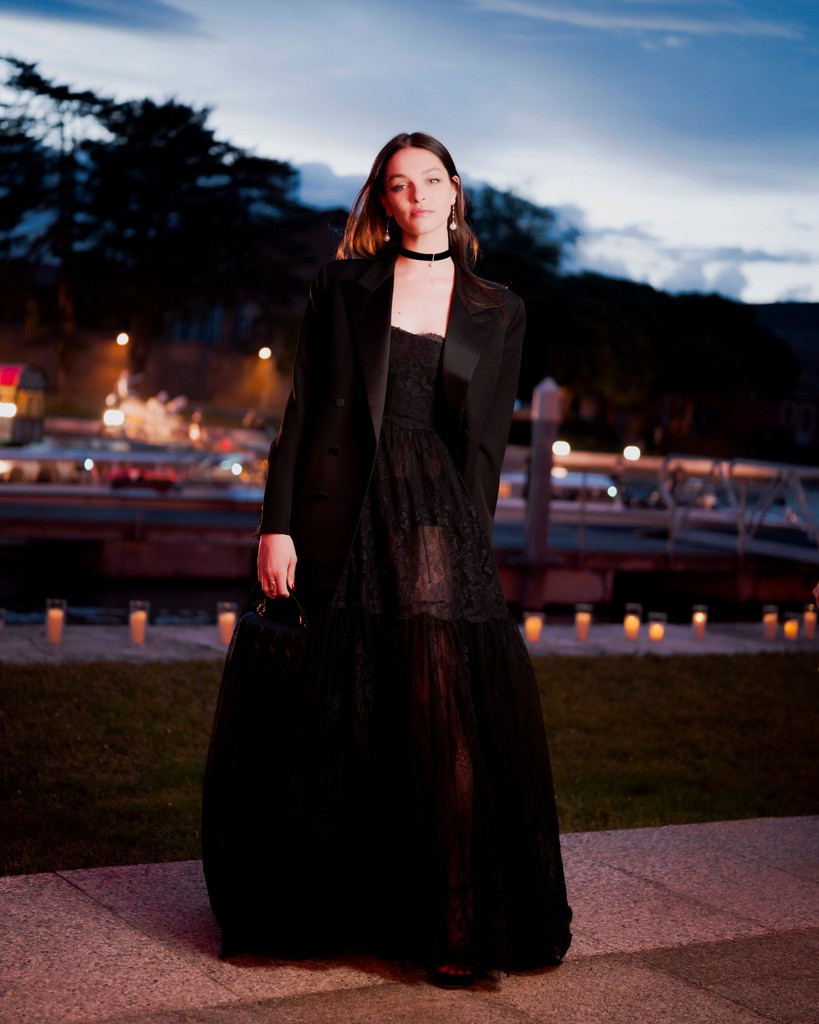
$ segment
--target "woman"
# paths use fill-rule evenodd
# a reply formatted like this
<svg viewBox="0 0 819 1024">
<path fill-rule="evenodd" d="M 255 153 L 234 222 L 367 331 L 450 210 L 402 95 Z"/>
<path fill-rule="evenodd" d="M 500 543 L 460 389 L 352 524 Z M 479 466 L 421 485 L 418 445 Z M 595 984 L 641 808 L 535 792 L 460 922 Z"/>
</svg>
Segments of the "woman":
<svg viewBox="0 0 819 1024">
<path fill-rule="evenodd" d="M 359 945 L 429 964 L 439 985 L 468 986 L 481 971 L 559 963 L 571 940 L 549 760 L 540 704 L 528 655 L 504 601 L 490 543 L 500 472 L 515 396 L 524 328 L 523 303 L 509 291 L 473 276 L 477 242 L 467 224 L 461 183 L 447 149 L 426 134 L 399 134 L 381 150 L 353 208 L 336 262 L 321 268 L 312 286 L 296 358 L 293 390 L 271 452 L 260 527 L 257 577 L 268 599 L 297 593 L 311 620 L 302 679 L 277 710 L 275 779 L 247 781 L 261 792 L 254 809 L 264 834 L 230 857 L 208 853 L 213 826 L 205 822 L 205 873 L 226 946 L 292 954 Z M 248 846 L 267 850 L 260 865 Z"/>
</svg>

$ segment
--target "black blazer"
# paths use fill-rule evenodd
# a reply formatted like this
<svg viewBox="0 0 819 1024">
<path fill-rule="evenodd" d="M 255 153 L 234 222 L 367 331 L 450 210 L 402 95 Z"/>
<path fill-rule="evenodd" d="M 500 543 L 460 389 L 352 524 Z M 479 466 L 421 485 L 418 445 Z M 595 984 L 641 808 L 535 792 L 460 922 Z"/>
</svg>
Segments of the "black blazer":
<svg viewBox="0 0 819 1024">
<path fill-rule="evenodd" d="M 372 469 L 382 421 L 387 380 L 395 252 L 377 258 L 335 261 L 321 267 L 312 285 L 302 325 L 294 369 L 293 386 L 278 434 L 271 447 L 259 532 L 292 534 L 299 562 L 299 574 L 307 573 L 314 583 L 330 586 L 337 582 L 349 554 Z M 493 284 L 498 304 L 479 294 L 458 267 L 441 361 L 436 424 L 469 491 L 487 535 L 491 535 L 500 474 L 516 393 L 525 320 L 523 304 L 512 292 Z"/>
</svg>

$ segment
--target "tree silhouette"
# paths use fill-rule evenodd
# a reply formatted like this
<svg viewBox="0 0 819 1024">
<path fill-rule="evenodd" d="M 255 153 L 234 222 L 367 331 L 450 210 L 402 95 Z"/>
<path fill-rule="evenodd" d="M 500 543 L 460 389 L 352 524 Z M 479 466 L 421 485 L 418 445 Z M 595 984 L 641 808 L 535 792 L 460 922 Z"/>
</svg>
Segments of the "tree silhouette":
<svg viewBox="0 0 819 1024">
<path fill-rule="evenodd" d="M 0 124 L 3 139 L 2 180 L 5 192 L 0 223 L 0 241 L 18 264 L 31 269 L 48 265 L 54 269 L 54 327 L 37 337 L 57 343 L 60 368 L 64 369 L 77 342 L 75 306 L 75 253 L 82 236 L 78 195 L 84 172 L 77 155 L 85 135 L 94 129 L 97 115 L 110 101 L 87 91 L 77 91 L 42 78 L 34 64 L 6 56 L 11 71 L 5 84 L 14 99 L 2 105 L 3 115 Z M 32 286 L 35 274 L 29 274 L 27 302 L 37 324 L 46 318 Z"/>
<path fill-rule="evenodd" d="M 297 175 L 287 164 L 252 156 L 217 138 L 207 124 L 210 110 L 197 110 L 171 100 L 162 104 L 144 100 L 114 106 L 102 112 L 100 121 L 107 138 L 83 144 L 90 170 L 91 198 L 88 209 L 90 228 L 87 280 L 106 280 L 110 299 L 128 318 L 136 343 L 134 354 L 138 366 L 146 358 L 151 339 L 160 332 L 164 314 L 204 303 L 231 307 L 252 297 L 267 309 L 293 285 L 284 256 L 292 239 L 288 219 L 298 208 L 291 198 Z M 88 295 L 89 303 L 99 298 Z"/>
<path fill-rule="evenodd" d="M 55 321 L 42 337 L 58 344 L 61 367 L 66 364 L 77 341 L 76 321 L 129 327 L 134 343 L 130 352 L 134 369 L 142 369 L 152 342 L 170 316 L 206 306 L 222 308 L 222 324 L 230 325 L 239 309 L 251 309 L 259 331 L 269 337 L 274 323 L 285 318 L 294 288 L 303 293 L 303 274 L 299 274 L 301 209 L 292 197 L 298 175 L 287 163 L 255 156 L 217 137 L 208 124 L 210 112 L 173 101 L 157 103 L 149 99 L 121 103 L 51 82 L 38 73 L 35 65 L 6 57 L 11 69 L 7 84 L 14 98 L 0 123 L 3 139 L 0 244 L 20 277 L 26 277 L 30 301 L 36 303 L 40 322 Z M 44 268 L 53 270 L 54 289 L 45 294 L 41 285 Z"/>
</svg>

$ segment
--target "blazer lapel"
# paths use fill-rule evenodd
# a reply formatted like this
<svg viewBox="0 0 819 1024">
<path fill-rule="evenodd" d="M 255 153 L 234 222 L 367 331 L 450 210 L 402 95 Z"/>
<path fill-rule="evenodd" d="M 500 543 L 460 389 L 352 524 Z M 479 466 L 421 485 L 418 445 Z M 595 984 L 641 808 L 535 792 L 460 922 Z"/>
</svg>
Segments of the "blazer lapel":
<svg viewBox="0 0 819 1024">
<path fill-rule="evenodd" d="M 345 283 L 345 297 L 353 337 L 358 355 L 376 441 L 380 435 L 388 376 L 391 314 L 393 293 L 395 256 L 369 264 L 360 277 Z M 452 440 L 456 438 L 465 411 L 469 384 L 480 357 L 488 342 L 493 327 L 493 315 L 490 309 L 472 306 L 466 296 L 461 271 L 456 265 L 456 275 L 446 335 L 442 350 L 441 373 L 443 425 Z"/>
<path fill-rule="evenodd" d="M 473 373 L 488 342 L 493 324 L 492 312 L 488 309 L 471 306 L 464 293 L 461 271 L 456 267 L 456 278 L 446 336 L 443 347 L 441 376 L 444 404 L 450 428 L 457 431 L 465 411 L 469 386 Z"/>
<path fill-rule="evenodd" d="M 394 258 L 376 261 L 369 265 L 360 278 L 346 282 L 345 296 L 352 334 L 358 355 L 376 441 L 380 435 L 385 400 L 389 361 L 391 308 L 392 307 Z"/>
</svg>

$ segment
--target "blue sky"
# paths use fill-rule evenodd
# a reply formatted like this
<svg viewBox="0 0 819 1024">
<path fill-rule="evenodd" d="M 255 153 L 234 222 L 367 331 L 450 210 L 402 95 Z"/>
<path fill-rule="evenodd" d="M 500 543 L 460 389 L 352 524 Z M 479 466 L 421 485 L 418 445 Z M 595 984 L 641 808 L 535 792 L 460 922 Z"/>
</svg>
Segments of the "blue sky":
<svg viewBox="0 0 819 1024">
<path fill-rule="evenodd" d="M 754 303 L 788 298 L 819 301 L 819 4 L 814 0 L 676 0 L 413 0 L 302 0 L 298 4 L 270 0 L 0 0 L 1 51 L 38 63 L 44 75 L 123 98 L 150 96 L 214 107 L 212 122 L 223 136 L 262 154 L 290 160 L 303 169 L 305 199 L 349 202 L 378 148 L 398 130 L 424 130 L 448 144 L 465 179 L 485 180 L 556 208 L 583 232 L 574 264 L 676 290 L 713 290 Z"/>
</svg>

